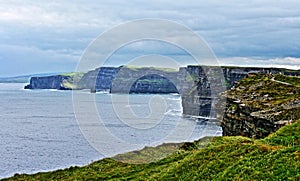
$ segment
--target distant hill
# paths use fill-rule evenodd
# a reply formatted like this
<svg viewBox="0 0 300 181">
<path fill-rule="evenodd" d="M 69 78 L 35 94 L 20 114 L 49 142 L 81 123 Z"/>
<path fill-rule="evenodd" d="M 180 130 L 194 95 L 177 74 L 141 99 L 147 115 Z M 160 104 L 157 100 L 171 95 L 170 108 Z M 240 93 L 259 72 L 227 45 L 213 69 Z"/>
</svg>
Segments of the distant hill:
<svg viewBox="0 0 300 181">
<path fill-rule="evenodd" d="M 37 74 L 23 75 L 19 76 L 7 77 L 0 77 L 0 83 L 28 83 L 30 82 L 30 78 L 33 77 L 37 77 L 50 76 L 60 74 L 62 73 L 45 73 L 43 74 Z"/>
</svg>

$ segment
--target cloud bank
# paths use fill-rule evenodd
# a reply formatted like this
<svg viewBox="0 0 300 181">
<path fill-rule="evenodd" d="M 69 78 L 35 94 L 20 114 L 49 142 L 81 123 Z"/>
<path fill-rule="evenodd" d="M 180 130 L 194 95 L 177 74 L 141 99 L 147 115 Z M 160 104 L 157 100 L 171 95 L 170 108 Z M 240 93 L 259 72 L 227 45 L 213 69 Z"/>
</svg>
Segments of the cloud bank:
<svg viewBox="0 0 300 181">
<path fill-rule="evenodd" d="M 168 19 L 182 24 L 194 31 L 207 42 L 220 60 L 220 64 L 231 65 L 264 66 L 278 66 L 290 68 L 300 68 L 300 46 L 300 1 L 293 0 L 281 1 L 266 0 L 262 1 L 258 0 L 247 1 L 237 0 L 220 1 L 214 0 L 210 1 L 194 0 L 183 1 L 159 0 L 148 1 L 140 0 L 126 0 L 94 1 L 90 0 L 60 1 L 9 0 L 0 2 L 0 76 L 6 76 L 29 73 L 56 71 L 73 71 L 81 55 L 90 42 L 106 30 L 121 23 L 137 19 L 150 18 Z M 118 65 L 124 63 L 123 60 L 143 54 L 162 54 L 166 56 L 182 57 L 182 65 L 190 58 L 178 49 L 163 44 L 155 43 L 137 43 L 120 52 L 115 56 L 115 60 L 110 60 L 110 64 Z M 16 69 L 15 66 L 23 66 L 21 70 Z M 128 33 L 136 33 L 132 32 L 124 32 L 124 36 Z"/>
</svg>

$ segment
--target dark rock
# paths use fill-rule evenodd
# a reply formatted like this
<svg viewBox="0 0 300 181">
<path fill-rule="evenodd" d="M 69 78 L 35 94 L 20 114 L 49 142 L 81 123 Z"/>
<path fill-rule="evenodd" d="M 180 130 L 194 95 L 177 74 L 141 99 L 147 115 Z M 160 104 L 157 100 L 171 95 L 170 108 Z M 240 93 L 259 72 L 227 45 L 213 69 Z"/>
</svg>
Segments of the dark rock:
<svg viewBox="0 0 300 181">
<path fill-rule="evenodd" d="M 296 75 L 300 76 L 300 71 L 284 69 L 276 68 L 266 68 L 244 67 L 221 67 L 223 73 L 223 77 L 215 73 L 219 72 L 217 70 L 218 67 L 200 66 L 188 66 L 186 69 L 187 72 L 186 77 L 192 77 L 194 82 L 194 86 L 188 90 L 185 90 L 181 92 L 182 97 L 183 113 L 189 115 L 202 116 L 207 117 L 215 117 L 219 113 L 215 111 L 215 106 L 217 102 L 222 101 L 218 93 L 220 93 L 230 89 L 240 80 L 246 77 L 250 74 L 254 76 L 260 74 L 268 74 L 270 75 L 275 74 L 279 74 L 296 76 Z M 221 78 L 225 78 L 225 82 L 222 82 Z"/>
<path fill-rule="evenodd" d="M 25 86 L 24 88 L 27 89 L 63 89 L 63 85 L 62 84 L 64 80 L 68 79 L 68 76 L 56 75 L 55 76 L 37 77 L 32 77 L 30 80 L 30 84 Z"/>
<path fill-rule="evenodd" d="M 182 114 L 215 118 L 219 114 L 215 110 L 215 106 L 217 102 L 221 101 L 219 94 L 227 89 L 231 89 L 235 84 L 238 81 L 250 74 L 254 75 L 262 73 L 271 74 L 300 75 L 300 71 L 294 71 L 285 69 L 273 68 L 230 67 L 197 66 L 189 66 L 180 68 L 179 71 L 170 71 L 162 69 L 145 67 L 143 68 L 132 68 L 124 66 L 118 67 L 101 67 L 86 73 L 77 81 L 72 80 L 72 78 L 68 76 L 60 76 L 62 75 L 43 77 L 32 77 L 29 85 L 25 86 L 25 89 L 58 89 L 62 90 L 79 89 L 88 89 L 94 91 L 105 91 L 113 93 L 180 93 L 182 97 L 183 113 Z M 69 82 L 69 86 L 66 86 L 65 82 Z"/>
<path fill-rule="evenodd" d="M 222 95 L 227 98 L 225 113 L 221 124 L 224 136 L 235 136 L 240 135 L 252 138 L 263 138 L 274 132 L 283 126 L 292 122 L 300 118 L 299 107 L 300 109 L 300 88 L 292 85 L 288 85 L 274 81 L 271 74 L 267 74 L 263 75 L 253 75 L 242 80 L 232 89 Z M 295 92 L 295 94 L 290 94 L 291 92 Z"/>
<path fill-rule="evenodd" d="M 265 136 L 281 127 L 283 123 L 289 122 L 293 118 L 287 114 L 278 114 L 280 107 L 268 110 L 266 113 L 258 112 L 262 110 L 254 106 L 250 106 L 244 101 L 249 99 L 253 101 L 270 100 L 276 99 L 273 92 L 266 92 L 260 96 L 259 91 L 247 92 L 250 89 L 266 85 L 264 81 L 259 82 L 251 87 L 247 84 L 240 84 L 237 82 L 246 77 L 254 78 L 263 74 L 267 74 L 270 76 L 277 74 L 300 76 L 300 71 L 296 71 L 276 68 L 227 67 L 199 66 L 189 66 L 180 68 L 178 71 L 172 71 L 155 68 L 133 68 L 122 66 L 120 67 L 102 67 L 86 73 L 82 76 L 75 78 L 60 75 L 43 77 L 32 77 L 29 85 L 25 85 L 25 89 L 58 89 L 62 90 L 79 89 L 89 89 L 93 93 L 100 91 L 109 91 L 113 93 L 180 93 L 182 97 L 183 114 L 188 115 L 212 118 L 222 120 L 222 126 L 224 135 L 240 135 L 257 138 L 265 137 Z M 290 113 L 297 112 L 296 102 L 291 101 L 291 105 L 286 103 L 283 110 Z M 220 93 L 232 89 L 232 92 L 245 92 L 238 97 L 233 93 L 231 97 L 220 96 Z M 289 94 L 294 95 L 300 91 L 290 90 Z M 270 106 L 270 101 L 266 101 L 263 105 Z M 224 113 L 220 107 L 226 108 Z M 227 98 L 227 104 L 223 99 Z M 285 87 L 289 87 L 286 83 Z M 281 119 L 283 115 L 285 119 Z M 258 81 L 253 80 L 254 83 Z"/>
<path fill-rule="evenodd" d="M 180 85 L 178 80 L 178 71 L 172 71 L 172 72 L 154 68 L 135 68 L 122 67 L 118 72 L 112 82 L 110 91 L 113 93 L 163 93 L 161 94 L 168 93 L 179 93 L 178 89 L 180 89 Z"/>
</svg>

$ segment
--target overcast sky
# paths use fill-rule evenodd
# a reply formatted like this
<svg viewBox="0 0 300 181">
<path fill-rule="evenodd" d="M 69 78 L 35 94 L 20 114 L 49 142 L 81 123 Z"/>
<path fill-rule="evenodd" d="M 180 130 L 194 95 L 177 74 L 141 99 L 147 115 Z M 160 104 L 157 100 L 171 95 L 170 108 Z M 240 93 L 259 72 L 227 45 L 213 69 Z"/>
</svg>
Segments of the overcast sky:
<svg viewBox="0 0 300 181">
<path fill-rule="evenodd" d="M 65 1 L 19 0 L 0 0 L 0 77 L 34 73 L 74 71 L 77 64 L 84 50 L 97 36 L 107 30 L 124 22 L 144 18 L 158 18 L 172 20 L 184 25 L 194 31 L 206 41 L 215 53 L 222 65 L 274 66 L 300 69 L 300 1 L 296 0 L 228 0 L 224 1 L 211 0 L 207 1 L 197 0 L 154 0 L 150 1 L 142 0 L 114 0 L 100 1 L 82 0 Z M 184 52 L 164 43 L 147 41 L 149 42 L 138 42 L 128 46 L 117 52 L 109 61 L 111 65 L 118 65 L 126 63 L 126 60 L 139 56 L 150 54 L 161 54 L 165 56 L 184 56 Z M 189 57 L 188 54 L 181 62 Z"/>
</svg>

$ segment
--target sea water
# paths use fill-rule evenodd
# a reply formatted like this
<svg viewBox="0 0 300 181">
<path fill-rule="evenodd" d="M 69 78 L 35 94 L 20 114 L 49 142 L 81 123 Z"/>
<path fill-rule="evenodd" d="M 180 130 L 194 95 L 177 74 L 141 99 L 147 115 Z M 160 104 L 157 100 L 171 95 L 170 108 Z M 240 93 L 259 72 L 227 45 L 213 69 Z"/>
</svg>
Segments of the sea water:
<svg viewBox="0 0 300 181">
<path fill-rule="evenodd" d="M 72 91 L 42 90 L 23 90 L 23 84 L 0 84 L 0 178 L 11 176 L 17 173 L 33 173 L 64 168 L 76 165 L 84 165 L 108 156 L 100 152 L 94 148 L 82 133 L 74 112 L 73 104 Z M 212 123 L 201 121 L 200 122 L 190 118 L 182 116 L 181 97 L 177 94 L 170 94 L 158 95 L 142 94 L 120 95 L 118 96 L 126 96 L 129 104 L 124 107 L 130 107 L 136 117 L 130 125 L 122 122 L 113 104 L 118 105 L 122 103 L 117 101 L 111 101 L 113 95 L 106 93 L 96 93 L 94 103 L 103 122 L 103 126 L 111 133 L 113 137 L 129 144 L 137 145 L 135 149 L 140 149 L 145 146 L 153 146 L 167 142 L 171 142 L 192 141 L 205 136 L 221 136 L 220 128 L 216 125 Z M 154 96 L 158 96 L 164 100 L 165 109 L 160 121 L 154 120 L 155 124 L 149 123 L 148 128 L 145 121 L 147 117 L 153 110 L 149 106 L 149 102 Z M 106 142 L 106 144 L 102 145 L 103 149 L 113 147 L 115 143 Z M 114 154 L 122 153 L 130 150 L 124 148 L 124 150 L 118 148 Z M 90 94 L 89 92 L 82 90 L 78 94 Z M 180 131 L 174 131 L 179 124 L 180 122 Z M 173 136 L 166 139 L 171 133 Z M 88 119 L 89 115 L 84 116 Z M 138 126 L 142 126 L 141 130 Z"/>
</svg>

